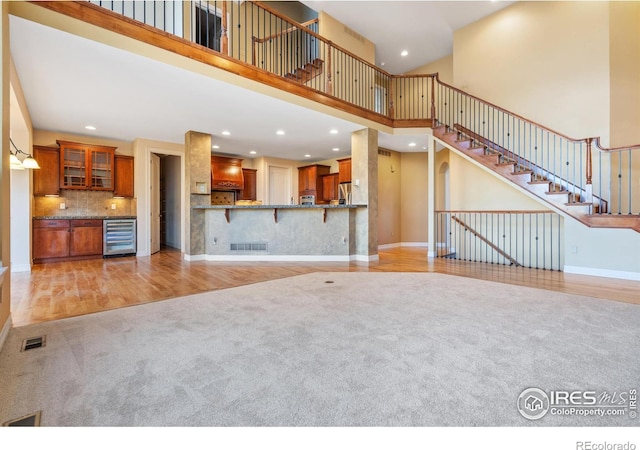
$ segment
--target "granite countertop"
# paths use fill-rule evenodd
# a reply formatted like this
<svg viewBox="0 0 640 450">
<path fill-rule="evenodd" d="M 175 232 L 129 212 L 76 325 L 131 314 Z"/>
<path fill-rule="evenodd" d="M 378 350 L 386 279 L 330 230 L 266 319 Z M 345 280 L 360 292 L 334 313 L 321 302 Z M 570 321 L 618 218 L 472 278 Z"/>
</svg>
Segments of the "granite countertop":
<svg viewBox="0 0 640 450">
<path fill-rule="evenodd" d="M 34 216 L 33 219 L 42 220 L 74 220 L 81 219 L 79 220 L 85 219 L 83 220 L 98 219 L 102 220 L 105 219 L 116 219 L 114 220 L 123 219 L 136 219 L 138 216 Z"/>
<path fill-rule="evenodd" d="M 192 209 L 210 209 L 214 210 L 235 209 L 345 209 L 366 208 L 368 205 L 326 205 L 320 204 L 318 205 L 203 205 L 193 206 Z"/>
</svg>

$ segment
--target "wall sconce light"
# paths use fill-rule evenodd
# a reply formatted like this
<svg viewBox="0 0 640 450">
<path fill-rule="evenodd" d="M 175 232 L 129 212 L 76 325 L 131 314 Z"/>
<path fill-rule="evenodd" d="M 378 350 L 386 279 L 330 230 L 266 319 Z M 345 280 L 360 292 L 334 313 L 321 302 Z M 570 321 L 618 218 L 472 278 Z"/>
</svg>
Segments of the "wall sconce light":
<svg viewBox="0 0 640 450">
<path fill-rule="evenodd" d="M 32 156 L 32 155 L 22 151 L 14 144 L 10 137 L 10 142 L 15 150 L 15 154 L 10 150 L 10 168 L 14 170 L 35 169 L 40 169 L 40 167 L 36 160 Z M 23 154 L 27 156 L 23 159 L 22 163 L 17 156 L 17 154 Z"/>
</svg>

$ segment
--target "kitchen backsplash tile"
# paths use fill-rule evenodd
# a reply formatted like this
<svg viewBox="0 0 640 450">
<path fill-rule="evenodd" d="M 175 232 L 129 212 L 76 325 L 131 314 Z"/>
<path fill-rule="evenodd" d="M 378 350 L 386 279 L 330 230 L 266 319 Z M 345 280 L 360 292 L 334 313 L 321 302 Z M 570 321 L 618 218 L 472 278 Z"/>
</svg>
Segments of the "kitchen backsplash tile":
<svg viewBox="0 0 640 450">
<path fill-rule="evenodd" d="M 59 197 L 34 197 L 33 208 L 32 207 L 33 216 L 58 216 L 62 217 L 69 216 L 136 216 L 137 203 L 135 199 L 128 198 L 120 199 L 113 198 L 113 192 L 103 191 L 61 190 Z M 65 203 L 65 209 L 60 209 L 61 203 Z M 115 204 L 115 210 L 111 207 Z"/>
</svg>

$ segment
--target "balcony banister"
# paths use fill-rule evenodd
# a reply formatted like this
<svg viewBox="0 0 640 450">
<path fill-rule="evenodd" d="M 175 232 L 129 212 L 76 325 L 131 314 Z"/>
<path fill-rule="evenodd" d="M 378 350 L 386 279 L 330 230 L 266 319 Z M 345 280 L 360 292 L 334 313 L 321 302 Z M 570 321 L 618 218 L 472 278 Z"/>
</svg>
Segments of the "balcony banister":
<svg viewBox="0 0 640 450">
<path fill-rule="evenodd" d="M 296 25 L 287 29 L 266 37 L 262 38 L 252 37 L 254 43 L 263 43 L 281 36 L 287 34 L 288 34 L 300 29 Z M 318 23 L 318 19 L 312 19 L 312 20 L 299 24 L 305 28 L 314 23 Z M 308 29 L 304 31 L 309 31 Z"/>
<path fill-rule="evenodd" d="M 444 82 L 439 79 L 439 73 L 436 73 L 435 76 L 438 83 L 443 86 L 469 98 L 485 104 L 499 111 L 538 127 L 543 130 L 563 138 L 571 142 L 586 142 L 588 138 L 575 139 L 558 132 L 515 113 L 499 106 L 468 93 L 460 89 L 454 87 Z"/>
</svg>

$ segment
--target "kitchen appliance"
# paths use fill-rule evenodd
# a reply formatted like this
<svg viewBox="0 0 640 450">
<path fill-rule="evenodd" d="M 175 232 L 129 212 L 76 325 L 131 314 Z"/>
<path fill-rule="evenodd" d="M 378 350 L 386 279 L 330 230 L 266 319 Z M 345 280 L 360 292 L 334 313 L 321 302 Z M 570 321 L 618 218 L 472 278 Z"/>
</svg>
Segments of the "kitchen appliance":
<svg viewBox="0 0 640 450">
<path fill-rule="evenodd" d="M 340 183 L 339 186 L 339 196 L 338 200 L 339 204 L 344 205 L 351 205 L 351 195 L 352 197 L 351 188 L 351 184 L 350 182 L 346 182 L 344 183 Z"/>
<path fill-rule="evenodd" d="M 122 256 L 136 253 L 137 249 L 136 234 L 136 219 L 105 219 L 103 222 L 103 256 L 113 256 L 117 255 Z"/>
<path fill-rule="evenodd" d="M 309 206 L 315 205 L 315 196 L 313 195 L 302 195 L 304 196 L 300 196 L 300 205 Z"/>
</svg>

